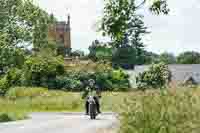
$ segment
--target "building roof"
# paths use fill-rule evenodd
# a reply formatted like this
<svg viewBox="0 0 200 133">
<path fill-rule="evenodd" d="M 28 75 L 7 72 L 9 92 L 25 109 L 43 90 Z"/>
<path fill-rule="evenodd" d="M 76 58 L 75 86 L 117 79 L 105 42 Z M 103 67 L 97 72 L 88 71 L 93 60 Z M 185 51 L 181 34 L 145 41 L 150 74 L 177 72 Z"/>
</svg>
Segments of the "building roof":
<svg viewBox="0 0 200 133">
<path fill-rule="evenodd" d="M 169 68 L 172 73 L 172 81 L 179 82 L 183 82 L 187 79 L 191 77 L 197 82 L 200 83 L 200 64 L 185 64 L 187 65 L 183 64 L 171 64 L 173 65 L 168 65 Z M 146 69 L 147 71 L 150 65 L 143 65 L 141 66 L 136 66 L 135 68 L 135 72 L 138 73 L 144 72 Z"/>
</svg>

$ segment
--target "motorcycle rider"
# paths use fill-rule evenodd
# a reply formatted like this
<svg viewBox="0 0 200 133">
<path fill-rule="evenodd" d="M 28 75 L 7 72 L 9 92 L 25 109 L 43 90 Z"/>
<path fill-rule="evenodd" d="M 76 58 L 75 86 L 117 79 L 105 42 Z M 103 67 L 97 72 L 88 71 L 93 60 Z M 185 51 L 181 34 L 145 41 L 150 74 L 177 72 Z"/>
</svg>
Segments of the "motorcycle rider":
<svg viewBox="0 0 200 133">
<path fill-rule="evenodd" d="M 90 114 L 89 113 L 89 105 L 88 98 L 89 98 L 88 96 L 89 92 L 96 93 L 94 94 L 94 98 L 96 105 L 97 109 L 97 113 L 101 113 L 100 109 L 100 105 L 99 100 L 101 97 L 101 92 L 100 88 L 96 83 L 94 79 L 89 79 L 87 83 L 87 85 L 86 89 L 83 94 L 82 98 L 85 98 L 86 97 L 85 107 L 86 111 L 86 115 Z"/>
</svg>

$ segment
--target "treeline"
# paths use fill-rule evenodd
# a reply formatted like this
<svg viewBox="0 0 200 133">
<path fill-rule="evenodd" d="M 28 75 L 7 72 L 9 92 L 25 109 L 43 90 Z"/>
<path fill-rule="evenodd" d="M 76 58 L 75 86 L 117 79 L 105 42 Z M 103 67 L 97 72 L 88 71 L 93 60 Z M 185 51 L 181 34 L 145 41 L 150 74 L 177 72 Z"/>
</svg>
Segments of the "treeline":
<svg viewBox="0 0 200 133">
<path fill-rule="evenodd" d="M 128 45 L 120 48 L 113 48 L 107 43 L 100 42 L 96 40 L 92 44 L 89 48 L 89 52 L 90 50 L 88 57 L 94 61 L 106 60 L 116 64 L 129 64 L 140 65 L 164 62 L 166 64 L 200 64 L 200 53 L 195 51 L 188 51 L 181 53 L 180 54 L 176 56 L 172 53 L 169 53 L 165 52 L 161 54 L 158 54 L 144 50 L 141 50 L 139 56 L 137 56 L 135 49 Z"/>
</svg>

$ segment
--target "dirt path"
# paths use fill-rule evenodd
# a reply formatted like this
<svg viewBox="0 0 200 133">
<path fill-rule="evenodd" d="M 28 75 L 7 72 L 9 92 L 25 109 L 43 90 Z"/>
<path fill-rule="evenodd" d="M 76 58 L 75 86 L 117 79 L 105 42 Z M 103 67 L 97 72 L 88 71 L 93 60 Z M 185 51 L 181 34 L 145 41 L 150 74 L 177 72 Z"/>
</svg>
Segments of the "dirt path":
<svg viewBox="0 0 200 133">
<path fill-rule="evenodd" d="M 99 133 L 100 130 L 104 130 L 109 129 L 116 126 L 118 122 L 117 123 L 116 115 L 113 113 L 102 113 L 104 114 L 98 116 L 96 120 L 90 120 L 89 117 L 81 113 L 32 113 L 34 114 L 30 115 L 31 119 L 27 120 L 20 121 L 0 124 L 0 132 L 3 133 L 54 133 Z"/>
</svg>

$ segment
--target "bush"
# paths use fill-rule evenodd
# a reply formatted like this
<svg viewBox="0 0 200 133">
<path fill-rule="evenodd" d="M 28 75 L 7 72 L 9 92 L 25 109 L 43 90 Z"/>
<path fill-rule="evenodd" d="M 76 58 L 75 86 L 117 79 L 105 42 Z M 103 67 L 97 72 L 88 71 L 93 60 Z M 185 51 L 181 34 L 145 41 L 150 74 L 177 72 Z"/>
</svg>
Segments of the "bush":
<svg viewBox="0 0 200 133">
<path fill-rule="evenodd" d="M 145 71 L 144 72 L 139 74 L 139 75 L 136 79 L 138 88 L 140 89 L 155 88 L 153 89 L 160 88 L 165 87 L 165 86 L 170 80 L 171 76 L 171 72 L 169 71 L 168 66 L 162 63 L 158 63 L 160 64 L 154 64 L 150 66 L 149 70 Z"/>
<path fill-rule="evenodd" d="M 25 113 L 21 113 L 11 112 L 13 113 L 8 112 L 2 113 L 4 112 L 0 113 L 0 123 L 3 122 L 8 122 L 12 121 L 25 119 L 26 117 Z"/>
<path fill-rule="evenodd" d="M 4 96 L 7 91 L 8 91 L 10 86 L 7 79 L 5 77 L 1 79 L 0 80 L 0 95 L 3 96 Z"/>
<path fill-rule="evenodd" d="M 6 97 L 8 97 L 10 99 L 15 99 L 19 98 L 28 97 L 32 98 L 38 96 L 44 96 L 48 91 L 49 90 L 45 88 L 29 87 L 12 87 L 14 88 L 10 88 L 8 92 L 6 93 Z"/>
<path fill-rule="evenodd" d="M 7 122 L 12 121 L 12 119 L 7 113 L 3 113 L 1 114 L 0 115 L 0 122 Z"/>
<path fill-rule="evenodd" d="M 129 76 L 121 69 L 116 70 L 111 67 L 110 66 L 105 64 L 102 64 L 98 66 L 95 73 L 94 72 L 94 76 L 98 86 L 102 89 L 108 91 L 106 90 L 114 91 L 112 90 L 119 91 L 123 91 L 127 90 L 130 86 L 129 81 Z"/>
<path fill-rule="evenodd" d="M 9 70 L 5 76 L 5 77 L 7 80 L 10 86 L 20 86 L 21 84 L 21 82 L 22 70 L 15 68 L 13 68 Z"/>
<path fill-rule="evenodd" d="M 68 90 L 75 91 L 80 91 L 82 88 L 82 84 L 80 80 L 75 78 L 75 77 L 64 76 L 60 76 L 56 78 L 56 85 L 57 89 L 62 89 L 66 90 L 70 91 Z"/>
<path fill-rule="evenodd" d="M 36 56 L 30 57 L 26 60 L 24 68 L 23 79 L 22 78 L 23 84 L 23 85 L 30 86 L 37 86 L 46 87 L 52 89 L 56 89 L 55 86 L 56 76 L 62 75 L 64 72 L 64 60 L 60 57 L 54 57 L 50 55 L 38 55 Z"/>
<path fill-rule="evenodd" d="M 21 70 L 20 70 L 16 68 L 12 68 L 14 69 L 10 69 L 3 77 L 0 81 L 0 95 L 3 95 L 1 96 L 5 95 L 5 94 L 9 89 L 11 86 L 21 85 Z"/>
</svg>

